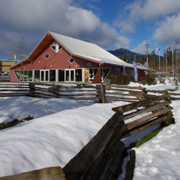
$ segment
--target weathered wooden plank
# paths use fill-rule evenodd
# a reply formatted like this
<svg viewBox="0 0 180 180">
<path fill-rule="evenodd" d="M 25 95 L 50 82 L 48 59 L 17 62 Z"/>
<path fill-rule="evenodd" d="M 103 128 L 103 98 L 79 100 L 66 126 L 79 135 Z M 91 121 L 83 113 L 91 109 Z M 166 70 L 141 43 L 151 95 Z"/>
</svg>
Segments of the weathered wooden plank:
<svg viewBox="0 0 180 180">
<path fill-rule="evenodd" d="M 180 96 L 180 93 L 173 93 L 167 92 L 171 95 Z"/>
<path fill-rule="evenodd" d="M 113 134 L 112 134 L 110 139 L 99 158 L 96 160 L 85 174 L 86 175 L 82 178 L 85 179 L 106 179 L 105 177 L 110 173 L 115 172 L 118 163 L 122 157 L 125 149 L 125 144 L 120 141 L 122 125 L 120 122 L 113 131 Z M 119 156 L 116 156 L 117 155 Z"/>
<path fill-rule="evenodd" d="M 36 91 L 40 91 L 49 92 L 48 89 L 49 88 L 36 87 L 33 89 Z"/>
<path fill-rule="evenodd" d="M 53 94 L 48 94 L 40 92 L 36 92 L 35 90 L 34 95 L 35 96 L 44 96 L 53 97 Z"/>
<path fill-rule="evenodd" d="M 8 91 L 13 92 L 25 91 L 29 91 L 29 89 L 0 89 L 1 92 L 8 92 L 6 91 L 10 92 Z"/>
<path fill-rule="evenodd" d="M 62 171 L 61 167 L 51 167 L 49 168 L 45 168 L 41 169 L 28 172 L 23 173 L 16 175 L 8 176 L 4 177 L 0 177 L 0 180 L 65 180 L 65 176 L 63 171 Z"/>
<path fill-rule="evenodd" d="M 16 96 L 29 96 L 29 93 L 0 93 L 0 96 L 3 97 Z"/>
<path fill-rule="evenodd" d="M 136 109 L 141 106 L 146 107 L 148 105 L 150 106 L 151 104 L 155 104 L 153 103 L 161 100 L 163 100 L 167 97 L 165 96 L 161 96 L 155 97 L 157 96 L 152 96 L 152 98 L 150 98 L 134 103 L 126 105 L 113 108 L 111 109 L 116 112 L 120 112 L 123 113 L 131 110 Z"/>
<path fill-rule="evenodd" d="M 124 99 L 137 100 L 137 98 L 135 97 L 127 97 L 123 96 L 125 97 L 115 96 L 106 96 L 107 100 L 108 98 L 111 99 Z"/>
<path fill-rule="evenodd" d="M 99 97 L 69 97 L 69 99 L 83 100 L 99 100 L 101 98 Z"/>
<path fill-rule="evenodd" d="M 62 89 L 59 90 L 60 94 L 62 92 L 97 92 L 97 90 L 95 88 L 94 90 L 90 89 L 77 89 L 79 90 L 75 89 L 74 89 L 60 90 Z"/>
<path fill-rule="evenodd" d="M 176 97 L 170 97 L 171 100 L 180 100 L 180 98 Z"/>
<path fill-rule="evenodd" d="M 145 123 L 153 118 L 157 117 L 170 111 L 171 111 L 172 108 L 170 107 L 163 109 L 155 113 L 153 113 L 151 114 L 138 119 L 125 125 L 122 130 L 122 132 L 133 129 L 134 128 L 138 126 L 140 126 L 140 125 Z"/>
<path fill-rule="evenodd" d="M 120 140 L 117 144 L 117 145 L 116 149 L 112 149 L 112 152 L 113 150 L 116 152 L 113 152 L 112 158 L 111 162 L 108 164 L 108 168 L 107 169 L 103 175 L 103 178 L 102 179 L 110 180 L 114 179 L 118 179 L 119 174 L 115 174 L 117 170 L 117 169 L 122 171 L 123 155 L 124 155 L 125 147 L 122 146 L 124 146 Z M 117 167 L 120 166 L 121 163 L 121 167 Z"/>
<path fill-rule="evenodd" d="M 135 150 L 131 150 L 129 154 L 129 158 L 126 169 L 125 180 L 133 180 L 135 166 L 135 162 L 136 158 Z"/>
<path fill-rule="evenodd" d="M 137 92 L 142 93 L 142 91 L 138 90 L 140 91 L 127 89 L 119 88 L 111 88 L 105 91 L 115 91 L 128 92 L 133 92 L 131 93 L 135 92 L 134 93 L 136 92 L 139 93 Z"/>
<path fill-rule="evenodd" d="M 89 93 L 79 94 L 81 93 L 73 94 L 61 94 L 61 93 L 58 95 L 63 96 L 72 96 L 76 97 L 81 96 L 94 96 L 95 97 L 99 95 L 98 93 L 94 93 L 90 94 L 91 93 L 87 94 Z"/>
<path fill-rule="evenodd" d="M 170 102 L 166 101 L 165 102 L 161 102 L 153 106 L 151 106 L 147 108 L 141 109 L 143 110 L 138 110 L 135 112 L 125 115 L 124 116 L 124 120 L 127 120 L 128 119 L 144 113 L 153 111 L 159 109 L 163 109 L 161 108 L 170 104 Z"/>
<path fill-rule="evenodd" d="M 105 88 L 102 82 L 100 85 L 100 101 L 101 103 L 105 103 L 106 102 L 105 95 Z"/>
<path fill-rule="evenodd" d="M 124 131 L 122 134 L 121 139 L 122 139 L 126 137 L 130 136 L 136 133 L 148 128 L 160 123 L 169 120 L 167 119 L 172 119 L 172 116 L 168 114 L 169 115 L 166 115 L 162 117 L 155 118 L 154 120 L 147 122 L 146 123 L 141 125 L 142 126 L 137 127 L 132 130 L 128 131 Z"/>
<path fill-rule="evenodd" d="M 122 88 L 133 89 L 137 89 L 141 90 L 146 89 L 140 86 L 131 86 L 121 85 L 115 84 L 111 84 L 111 87 L 117 87 Z"/>
<path fill-rule="evenodd" d="M 121 101 L 133 103 L 131 102 L 137 102 L 139 100 L 135 100 L 125 99 L 106 99 L 106 101 Z"/>
<path fill-rule="evenodd" d="M 106 92 L 107 95 L 105 96 L 109 95 L 107 96 L 114 95 L 112 96 L 116 95 L 127 96 L 134 96 L 136 95 L 122 93 L 112 92 Z"/>
<path fill-rule="evenodd" d="M 104 152 L 103 152 L 101 157 L 96 161 L 95 165 L 93 164 L 91 168 L 85 175 L 86 176 L 82 178 L 85 179 L 91 179 L 104 180 L 102 179 L 108 180 L 117 179 L 117 176 L 115 179 L 114 175 L 117 168 L 120 162 L 121 161 L 122 161 L 124 150 L 125 152 L 125 145 L 119 140 L 115 142 L 114 142 L 112 146 L 108 144 Z M 114 137 L 116 140 L 116 136 L 111 136 Z"/>
<path fill-rule="evenodd" d="M 0 86 L 0 88 L 5 89 L 15 89 L 22 88 L 20 89 L 25 88 L 26 89 L 27 88 L 28 90 L 29 86 Z"/>
<path fill-rule="evenodd" d="M 100 156 L 104 149 L 108 143 L 112 135 L 115 128 L 119 125 L 121 125 L 122 128 L 124 124 L 123 120 L 123 116 L 118 114 L 119 113 L 115 113 L 111 118 L 102 128 L 90 141 L 74 158 L 70 160 L 70 161 L 63 169 L 65 173 L 66 177 L 67 180 L 76 180 L 74 179 L 80 180 L 83 175 L 88 169 Z M 103 136 L 103 141 L 102 139 Z"/>
<path fill-rule="evenodd" d="M 147 92 L 156 93 L 163 94 L 167 92 L 166 90 L 146 90 Z"/>
<path fill-rule="evenodd" d="M 54 84 L 50 83 L 52 84 L 48 83 L 39 83 L 35 82 L 37 83 L 31 83 L 36 85 L 34 86 L 38 85 L 43 86 L 52 86 Z"/>
<path fill-rule="evenodd" d="M 88 87 L 88 85 L 84 86 L 71 86 L 63 85 L 59 87 L 60 91 L 62 89 L 68 89 L 66 90 L 71 89 L 87 89 L 91 88 L 95 89 L 99 88 L 98 89 L 100 88 L 96 85 L 96 86 L 89 85 Z"/>
</svg>

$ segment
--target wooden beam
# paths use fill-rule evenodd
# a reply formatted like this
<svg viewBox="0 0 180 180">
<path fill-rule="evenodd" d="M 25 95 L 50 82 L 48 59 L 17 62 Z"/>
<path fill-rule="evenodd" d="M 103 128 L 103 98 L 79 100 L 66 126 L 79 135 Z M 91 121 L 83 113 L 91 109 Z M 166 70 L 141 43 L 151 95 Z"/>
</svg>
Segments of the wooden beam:
<svg viewBox="0 0 180 180">
<path fill-rule="evenodd" d="M 147 108 L 141 109 L 143 110 L 138 110 L 135 112 L 125 115 L 124 116 L 124 120 L 126 120 L 135 116 L 142 114 L 146 112 L 150 112 L 158 109 L 161 109 L 165 106 L 169 105 L 171 103 L 166 101 L 164 102 L 162 102 L 157 104 L 153 106 L 151 106 Z"/>
<path fill-rule="evenodd" d="M 75 179 L 79 180 L 93 163 L 98 159 L 111 138 L 115 129 L 119 126 L 120 126 L 119 130 L 123 127 L 124 123 L 123 118 L 123 116 L 118 114 L 119 113 L 115 113 L 112 117 L 102 128 L 91 140 L 74 158 L 70 160 L 70 161 L 63 169 L 65 173 L 66 177 L 67 180 L 71 180 L 71 179 L 75 180 Z M 103 141 L 102 139 L 103 136 Z"/>
<path fill-rule="evenodd" d="M 146 107 L 148 105 L 154 104 L 156 102 L 162 100 L 164 100 L 165 96 L 158 96 L 160 97 L 153 96 L 153 98 L 143 100 L 139 102 L 134 103 L 126 105 L 113 108 L 111 109 L 116 112 L 120 112 L 123 113 L 131 110 L 136 109 L 141 106 Z"/>
<path fill-rule="evenodd" d="M 138 119 L 125 125 L 122 130 L 123 132 L 129 130 L 130 130 L 138 126 L 139 126 L 144 123 L 152 119 L 168 112 L 171 111 L 172 108 L 170 107 L 163 109 L 155 113 L 153 113 L 151 114 Z"/>
</svg>

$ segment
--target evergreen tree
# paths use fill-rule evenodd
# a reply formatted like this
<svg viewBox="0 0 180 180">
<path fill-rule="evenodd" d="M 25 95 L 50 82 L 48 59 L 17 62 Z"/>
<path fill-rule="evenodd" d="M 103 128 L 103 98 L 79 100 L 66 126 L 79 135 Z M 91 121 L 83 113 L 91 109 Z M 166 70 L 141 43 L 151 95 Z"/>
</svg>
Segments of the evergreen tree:
<svg viewBox="0 0 180 180">
<path fill-rule="evenodd" d="M 126 55 L 124 55 L 123 60 L 128 63 L 128 56 Z"/>
<path fill-rule="evenodd" d="M 139 59 L 139 63 L 143 65 L 144 65 L 146 61 L 146 57 L 144 55 L 140 57 L 142 58 Z"/>
<path fill-rule="evenodd" d="M 149 60 L 150 58 L 149 63 L 149 67 L 153 69 L 158 69 L 159 65 L 158 59 L 156 54 L 154 50 L 153 49 L 150 55 L 150 56 Z"/>
</svg>

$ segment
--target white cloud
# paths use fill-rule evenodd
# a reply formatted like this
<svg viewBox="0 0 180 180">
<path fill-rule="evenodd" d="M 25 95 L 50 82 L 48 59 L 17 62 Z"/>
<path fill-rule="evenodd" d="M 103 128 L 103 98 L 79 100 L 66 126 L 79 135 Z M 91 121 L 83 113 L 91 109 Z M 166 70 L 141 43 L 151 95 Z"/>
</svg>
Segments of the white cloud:
<svg viewBox="0 0 180 180">
<path fill-rule="evenodd" d="M 144 5 L 144 7 L 142 7 L 142 12 L 144 20 L 145 19 L 150 19 L 155 18 L 157 17 L 166 15 L 172 13 L 178 12 L 180 9 L 180 1 L 178 0 L 147 0 Z"/>
<path fill-rule="evenodd" d="M 9 36 L 2 37 L 6 43 L 6 47 L 1 44 L 0 54 L 4 54 L 7 53 L 9 48 L 9 52 L 13 50 L 10 49 L 12 39 L 11 38 L 15 36 L 17 42 L 19 43 L 19 36 L 14 35 L 17 33 L 25 33 L 27 41 L 24 43 L 28 44 L 28 38 L 32 38 L 29 32 L 33 32 L 34 34 L 38 33 L 42 36 L 44 34 L 48 31 L 52 31 L 66 35 L 89 40 L 96 43 L 104 48 L 108 48 L 111 44 L 128 47 L 129 43 L 128 39 L 124 37 L 119 36 L 117 32 L 109 25 L 102 22 L 93 12 L 74 5 L 74 0 L 55 0 L 51 1 L 47 0 L 31 0 L 27 1 L 21 0 L 1 0 L 0 11 L 0 27 L 2 32 L 8 32 Z M 30 43 L 28 49 L 29 53 L 33 48 L 32 45 L 35 43 Z M 14 43 L 14 47 L 17 49 L 18 44 Z M 38 42 L 33 38 L 34 42 Z"/>
<path fill-rule="evenodd" d="M 127 5 L 121 13 L 117 20 L 115 22 L 116 26 L 119 27 L 122 32 L 131 32 L 135 31 L 136 25 L 137 22 L 141 20 L 152 20 L 174 13 L 178 13 L 180 9 L 180 1 L 178 0 L 137 0 Z"/>
<path fill-rule="evenodd" d="M 37 40 L 34 36 L 27 33 L 22 33 L 10 31 L 6 31 L 0 30 L 0 40 L 1 38 L 0 47 L 0 60 L 5 54 L 7 58 L 12 59 L 13 59 L 13 55 L 15 54 L 17 55 L 17 59 L 25 58 L 30 52 L 32 48 L 33 47 L 34 47 L 37 42 Z"/>
<path fill-rule="evenodd" d="M 135 24 L 138 20 L 140 16 L 141 17 L 142 10 L 141 5 L 142 4 L 141 1 L 136 1 L 134 2 L 129 4 L 120 11 L 120 15 L 119 16 L 116 20 L 114 24 L 118 27 L 119 27 L 121 32 L 133 32 L 135 29 Z"/>
<path fill-rule="evenodd" d="M 146 48 L 147 41 L 144 41 L 140 43 L 136 48 L 132 49 L 132 51 L 138 53 L 142 54 L 146 54 L 147 49 Z"/>
<path fill-rule="evenodd" d="M 167 17 L 164 22 L 162 22 L 156 30 L 154 34 L 154 38 L 160 42 L 164 43 L 173 44 L 178 43 L 179 45 L 180 41 L 180 13 L 176 16 Z"/>
</svg>

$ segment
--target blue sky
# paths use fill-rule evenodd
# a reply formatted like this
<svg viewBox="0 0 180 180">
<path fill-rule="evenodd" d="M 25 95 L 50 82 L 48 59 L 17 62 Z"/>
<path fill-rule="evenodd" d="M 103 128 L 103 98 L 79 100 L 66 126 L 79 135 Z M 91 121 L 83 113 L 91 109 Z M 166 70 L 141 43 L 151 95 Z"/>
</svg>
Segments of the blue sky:
<svg viewBox="0 0 180 180">
<path fill-rule="evenodd" d="M 157 47 L 161 47 L 161 55 L 166 47 L 176 48 L 180 48 L 180 0 L 112 0 L 114 1 L 106 0 L 31 0 L 0 0 L 0 59 L 4 59 L 9 58 L 13 59 L 13 55 L 17 54 L 18 59 L 24 58 L 29 55 L 37 44 L 42 38 L 47 31 L 56 32 L 65 35 L 84 40 L 87 40 L 100 46 L 105 49 L 111 50 L 119 48 L 126 48 L 135 52 L 145 54 L 146 52 L 145 44 L 149 44 L 149 52 Z"/>
</svg>

